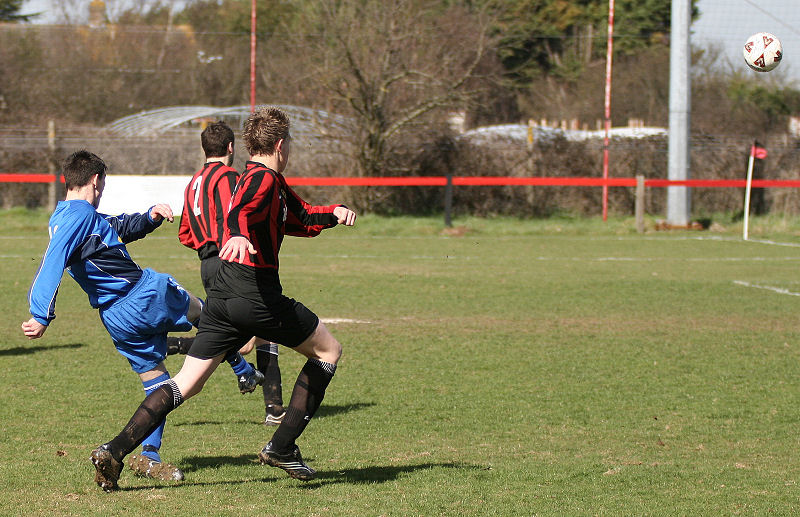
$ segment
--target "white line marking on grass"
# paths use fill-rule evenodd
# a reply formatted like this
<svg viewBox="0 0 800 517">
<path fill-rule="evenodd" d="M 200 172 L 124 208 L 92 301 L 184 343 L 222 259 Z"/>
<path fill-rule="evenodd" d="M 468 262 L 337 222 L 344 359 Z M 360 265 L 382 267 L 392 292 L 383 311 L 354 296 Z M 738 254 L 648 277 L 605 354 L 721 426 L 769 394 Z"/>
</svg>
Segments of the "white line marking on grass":
<svg viewBox="0 0 800 517">
<path fill-rule="evenodd" d="M 780 242 L 768 240 L 752 239 L 748 240 L 755 243 L 771 245 L 789 247 L 800 247 L 800 243 L 790 243 Z"/>
<path fill-rule="evenodd" d="M 319 318 L 324 323 L 329 324 L 346 323 L 350 323 L 367 324 L 371 323 L 370 321 L 354 319 L 344 318 Z"/>
<path fill-rule="evenodd" d="M 732 237 L 709 235 L 704 236 L 700 235 L 694 236 L 673 236 L 666 235 L 662 236 L 621 236 L 567 237 L 566 239 L 589 241 L 698 241 L 721 242 L 729 242 L 746 244 L 751 243 L 790 247 L 800 247 L 800 243 L 782 242 L 763 239 L 752 239 L 744 240 L 739 237 Z"/>
<path fill-rule="evenodd" d="M 612 262 L 616 261 L 635 262 L 753 262 L 800 261 L 800 256 L 796 257 L 690 257 L 590 257 L 575 257 L 537 256 L 534 260 L 543 261 L 562 261 L 585 262 Z"/>
<path fill-rule="evenodd" d="M 694 237 L 677 238 L 674 240 L 705 240 L 712 241 L 733 242 L 737 242 L 745 244 L 750 243 L 789 247 L 800 247 L 800 243 L 781 242 L 765 239 L 752 239 L 744 240 L 740 238 L 717 236 L 698 236 Z M 644 239 L 659 240 L 656 238 L 646 238 Z"/>
<path fill-rule="evenodd" d="M 576 257 L 554 256 L 536 256 L 530 260 L 544 261 L 601 262 L 785 262 L 800 261 L 800 256 L 772 257 L 624 257 Z M 393 260 L 391 256 L 344 254 L 281 254 L 282 258 L 350 259 L 367 260 Z M 411 260 L 428 261 L 447 261 L 451 260 L 470 261 L 479 261 L 484 259 L 477 257 L 465 255 L 446 255 L 436 256 L 414 255 L 406 258 Z M 163 259 L 192 261 L 196 260 L 195 256 L 190 254 L 174 255 L 161 255 L 155 256 L 130 253 L 136 261 L 158 260 Z M 0 254 L 0 259 L 30 259 L 40 260 L 41 256 L 12 254 Z"/>
<path fill-rule="evenodd" d="M 784 288 L 754 284 L 748 282 L 736 280 L 735 279 L 734 284 L 740 285 L 746 287 L 761 289 L 772 291 L 776 293 L 781 294 L 793 296 L 800 296 L 800 293 L 793 292 L 788 290 Z"/>
<path fill-rule="evenodd" d="M 13 235 L 9 236 L 0 236 L 0 240 L 29 240 L 39 238 L 43 240 L 48 240 L 48 234 L 45 227 L 45 229 L 43 232 L 39 232 L 32 236 L 17 236 Z M 148 235 L 147 238 L 148 241 L 159 240 L 175 240 L 175 236 L 160 236 Z"/>
</svg>

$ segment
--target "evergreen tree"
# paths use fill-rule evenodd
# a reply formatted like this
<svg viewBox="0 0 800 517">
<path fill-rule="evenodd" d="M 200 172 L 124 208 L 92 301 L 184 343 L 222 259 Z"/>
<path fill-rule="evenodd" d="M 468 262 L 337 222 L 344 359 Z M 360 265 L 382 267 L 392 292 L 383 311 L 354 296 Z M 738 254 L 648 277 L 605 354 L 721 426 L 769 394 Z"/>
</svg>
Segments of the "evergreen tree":
<svg viewBox="0 0 800 517">
<path fill-rule="evenodd" d="M 568 79 L 576 79 L 585 66 L 593 60 L 604 58 L 607 32 L 608 0 L 484 0 L 491 6 L 497 17 L 496 29 L 501 39 L 500 55 L 504 65 L 514 79 L 524 83 L 535 77 L 545 74 Z M 671 0 L 617 0 L 615 10 L 615 52 L 625 55 L 635 54 L 656 45 L 667 46 L 671 20 Z M 697 16 L 696 0 L 693 0 L 693 15 Z"/>
<path fill-rule="evenodd" d="M 26 22 L 39 15 L 41 13 L 25 14 L 19 14 L 22 7 L 23 0 L 0 0 L 0 22 Z"/>
<path fill-rule="evenodd" d="M 186 23 L 191 25 L 197 30 L 212 32 L 226 33 L 249 34 L 251 29 L 251 0 L 189 0 L 177 17 L 178 23 Z M 265 37 L 264 32 L 274 28 L 279 21 L 285 22 L 293 17 L 296 4 L 300 5 L 304 2 L 285 2 L 278 0 L 259 0 L 256 5 L 256 14 L 258 22 L 257 31 L 260 37 Z"/>
</svg>

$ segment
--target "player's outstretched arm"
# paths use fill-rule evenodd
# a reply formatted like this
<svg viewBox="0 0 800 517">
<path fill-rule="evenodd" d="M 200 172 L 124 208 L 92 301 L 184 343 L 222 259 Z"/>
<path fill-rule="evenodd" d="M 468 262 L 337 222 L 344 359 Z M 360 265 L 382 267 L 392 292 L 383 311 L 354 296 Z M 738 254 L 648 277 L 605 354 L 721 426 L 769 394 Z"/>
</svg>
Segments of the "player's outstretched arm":
<svg viewBox="0 0 800 517">
<path fill-rule="evenodd" d="M 47 329 L 47 325 L 43 325 L 34 318 L 32 318 L 27 321 L 22 323 L 21 327 L 24 335 L 30 339 L 36 339 L 41 337 Z"/>
<path fill-rule="evenodd" d="M 243 263 L 247 254 L 256 254 L 256 250 L 250 241 L 246 238 L 242 236 L 233 236 L 223 246 L 219 253 L 220 259 L 233 262 Z"/>
<path fill-rule="evenodd" d="M 356 213 L 348 208 L 343 206 L 339 206 L 334 209 L 333 213 L 337 218 L 338 224 L 343 224 L 347 226 L 353 226 L 355 222 L 356 218 Z"/>
<path fill-rule="evenodd" d="M 167 219 L 171 224 L 174 220 L 174 216 L 170 206 L 166 204 L 157 204 L 150 208 L 149 213 L 150 217 L 154 222 L 158 222 L 162 219 Z"/>
</svg>

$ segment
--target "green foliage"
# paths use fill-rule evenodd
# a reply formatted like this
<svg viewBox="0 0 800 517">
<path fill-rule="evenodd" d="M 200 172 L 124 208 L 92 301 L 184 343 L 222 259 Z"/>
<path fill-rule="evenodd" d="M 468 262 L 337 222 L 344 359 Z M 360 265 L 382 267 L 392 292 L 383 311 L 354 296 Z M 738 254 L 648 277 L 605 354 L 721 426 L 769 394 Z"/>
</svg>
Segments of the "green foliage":
<svg viewBox="0 0 800 517">
<path fill-rule="evenodd" d="M 134 5 L 123 12 L 117 19 L 117 23 L 124 25 L 167 25 L 172 14 L 174 16 L 173 23 L 190 25 L 195 31 L 206 33 L 250 35 L 251 31 L 251 0 L 190 0 L 184 3 L 178 12 L 172 2 L 164 0 L 155 2 L 146 6 Z M 291 18 L 296 8 L 297 3 L 278 0 L 260 1 L 256 3 L 257 26 L 256 33 L 262 38 L 269 36 L 275 29 L 277 23 Z"/>
<path fill-rule="evenodd" d="M 615 31 L 614 51 L 624 54 L 631 54 L 655 45 L 666 45 L 671 28 L 671 0 L 619 0 L 615 5 Z M 693 0 L 693 19 L 699 14 L 696 6 L 697 0 Z M 607 2 L 600 2 L 605 11 L 602 15 L 607 19 Z"/>
<path fill-rule="evenodd" d="M 122 25 L 158 25 L 165 26 L 168 24 L 172 8 L 167 2 L 156 2 L 155 4 L 149 5 L 147 9 L 143 10 L 138 6 L 132 7 L 120 14 L 115 23 Z"/>
<path fill-rule="evenodd" d="M 189 0 L 177 17 L 178 23 L 186 23 L 194 27 L 196 31 L 242 34 L 251 34 L 251 0 Z M 279 21 L 285 21 L 292 18 L 297 5 L 303 2 L 288 2 L 280 0 L 261 0 L 256 3 L 257 32 L 261 38 L 271 35 Z"/>
<path fill-rule="evenodd" d="M 728 84 L 727 95 L 736 105 L 753 106 L 766 115 L 771 125 L 783 118 L 800 112 L 800 91 L 796 89 L 787 87 L 777 87 L 773 85 L 766 85 L 743 78 L 735 78 Z"/>
<path fill-rule="evenodd" d="M 39 15 L 41 13 L 29 14 L 21 14 L 22 6 L 25 0 L 0 0 L 0 22 L 27 22 Z"/>
<path fill-rule="evenodd" d="M 633 234 L 632 221 L 568 220 L 553 221 L 457 220 L 461 237 L 442 235 L 440 219 L 364 219 L 364 227 L 330 229 L 315 239 L 286 239 L 281 276 L 287 294 L 303 301 L 323 318 L 351 318 L 360 322 L 328 324 L 344 345 L 344 355 L 320 409 L 298 443 L 320 479 L 306 484 L 289 478 L 281 471 L 257 464 L 254 456 L 272 434 L 260 424 L 263 406 L 259 395 L 241 396 L 227 367 L 222 365 L 200 394 L 169 415 L 162 454 L 187 470 L 186 482 L 166 483 L 136 478 L 123 469 L 120 493 L 104 494 L 94 483 L 89 451 L 118 432 L 142 398 L 141 385 L 114 349 L 84 294 L 66 277 L 60 289 L 56 321 L 40 341 L 23 339 L 18 323 L 26 317 L 26 291 L 47 241 L 45 217 L 35 215 L 38 231 L 24 212 L 0 213 L 1 310 L 0 377 L 5 393 L 0 409 L 2 515 L 285 515 L 289 516 L 436 515 L 794 515 L 798 512 L 797 409 L 800 399 L 796 368 L 800 355 L 794 297 L 733 283 L 739 281 L 797 291 L 798 248 L 741 242 L 734 228 L 712 235 L 696 232 Z M 201 289 L 196 255 L 178 244 L 172 224 L 129 248 L 141 264 L 171 273 L 191 290 Z M 304 359 L 284 349 L 280 357 L 286 398 Z M 781 232 L 758 219 L 758 236 L 799 243 L 797 222 Z M 182 357 L 169 357 L 166 364 L 174 375 L 181 367 Z"/>
<path fill-rule="evenodd" d="M 608 16 L 608 1 L 601 0 L 486 0 L 498 17 L 496 30 L 501 37 L 500 56 L 504 65 L 515 81 L 525 84 L 535 77 L 544 73 L 558 78 L 574 80 L 578 77 L 580 70 L 593 60 L 603 58 L 605 54 Z M 615 53 L 633 54 L 656 45 L 666 45 L 665 35 L 670 31 L 671 0 L 622 0 L 616 3 L 615 16 Z M 693 6 L 695 17 L 698 11 Z"/>
</svg>

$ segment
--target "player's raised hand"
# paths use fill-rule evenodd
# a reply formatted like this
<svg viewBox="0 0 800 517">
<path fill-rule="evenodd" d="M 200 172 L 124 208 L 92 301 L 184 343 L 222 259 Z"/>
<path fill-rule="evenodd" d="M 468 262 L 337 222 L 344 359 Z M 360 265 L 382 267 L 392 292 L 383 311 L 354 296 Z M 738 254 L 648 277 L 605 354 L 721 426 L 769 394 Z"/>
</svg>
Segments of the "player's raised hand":
<svg viewBox="0 0 800 517">
<path fill-rule="evenodd" d="M 347 226 L 353 226 L 355 222 L 356 218 L 356 213 L 348 208 L 343 206 L 339 206 L 334 209 L 333 213 L 337 218 L 339 224 L 343 224 Z"/>
<path fill-rule="evenodd" d="M 163 219 L 167 219 L 170 223 L 174 221 L 173 213 L 170 206 L 166 204 L 157 204 L 151 208 L 149 214 L 153 221 L 157 222 Z"/>
<path fill-rule="evenodd" d="M 233 236 L 223 246 L 219 253 L 220 259 L 233 262 L 243 263 L 247 254 L 255 254 L 257 253 L 251 242 L 246 238 L 242 236 Z"/>
<path fill-rule="evenodd" d="M 30 339 L 36 339 L 41 337 L 47 329 L 47 325 L 42 324 L 33 318 L 32 318 L 27 321 L 22 323 L 21 327 L 24 335 Z"/>
</svg>

